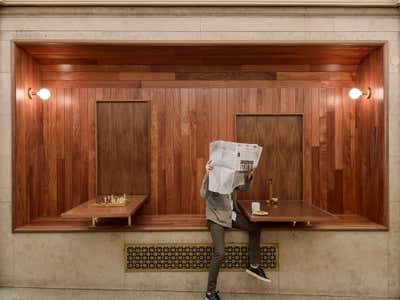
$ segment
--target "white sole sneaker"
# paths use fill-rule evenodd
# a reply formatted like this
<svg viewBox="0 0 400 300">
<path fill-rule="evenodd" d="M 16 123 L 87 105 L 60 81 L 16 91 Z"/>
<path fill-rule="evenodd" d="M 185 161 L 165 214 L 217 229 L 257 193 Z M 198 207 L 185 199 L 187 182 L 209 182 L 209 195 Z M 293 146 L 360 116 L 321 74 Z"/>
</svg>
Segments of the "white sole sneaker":
<svg viewBox="0 0 400 300">
<path fill-rule="evenodd" d="M 253 272 L 249 271 L 250 270 L 246 269 L 246 273 L 262 281 L 270 283 L 273 282 L 270 279 L 262 277 L 258 275 Z"/>
</svg>

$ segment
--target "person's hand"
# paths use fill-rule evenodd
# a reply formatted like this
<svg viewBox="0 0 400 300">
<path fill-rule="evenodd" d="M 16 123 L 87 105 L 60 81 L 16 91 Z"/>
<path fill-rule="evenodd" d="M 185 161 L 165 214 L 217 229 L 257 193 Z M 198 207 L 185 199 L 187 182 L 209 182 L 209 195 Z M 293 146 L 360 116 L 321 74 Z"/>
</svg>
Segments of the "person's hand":
<svg viewBox="0 0 400 300">
<path fill-rule="evenodd" d="M 213 160 L 209 160 L 206 165 L 205 168 L 207 173 L 209 173 L 209 171 L 213 170 L 212 161 Z"/>
<path fill-rule="evenodd" d="M 247 173 L 247 178 L 249 179 L 253 177 L 254 175 L 254 171 L 256 170 L 252 169 Z"/>
</svg>

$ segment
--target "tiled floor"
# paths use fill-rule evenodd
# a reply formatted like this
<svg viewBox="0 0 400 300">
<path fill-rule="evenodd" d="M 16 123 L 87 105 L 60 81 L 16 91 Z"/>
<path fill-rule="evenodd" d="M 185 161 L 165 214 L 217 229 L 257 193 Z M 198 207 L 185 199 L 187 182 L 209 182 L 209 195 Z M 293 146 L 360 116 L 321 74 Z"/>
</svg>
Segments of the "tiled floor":
<svg viewBox="0 0 400 300">
<path fill-rule="evenodd" d="M 143 292 L 127 290 L 94 290 L 72 289 L 50 289 L 28 288 L 0 288 L 0 300 L 50 300 L 55 299 L 70 300 L 104 300 L 113 299 L 123 300 L 127 299 L 166 300 L 179 300 L 204 299 L 204 293 L 177 292 L 159 292 L 155 291 L 149 292 Z M 319 296 L 284 295 L 229 294 L 221 293 L 221 297 L 225 300 L 237 300 L 241 299 L 250 300 L 332 300 L 362 300 L 369 299 L 374 300 L 383 299 L 387 300 L 396 298 L 377 298 L 355 297 L 341 297 Z"/>
</svg>

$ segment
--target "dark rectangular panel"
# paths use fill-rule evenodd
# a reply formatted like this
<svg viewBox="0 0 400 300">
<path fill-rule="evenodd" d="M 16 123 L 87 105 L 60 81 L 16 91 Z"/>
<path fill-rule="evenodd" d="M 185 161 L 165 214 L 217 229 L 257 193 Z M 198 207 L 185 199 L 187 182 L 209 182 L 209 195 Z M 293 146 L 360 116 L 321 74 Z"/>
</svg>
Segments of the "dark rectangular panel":
<svg viewBox="0 0 400 300">
<path fill-rule="evenodd" d="M 267 181 L 270 177 L 273 182 L 273 196 L 283 200 L 302 200 L 302 166 L 303 156 L 302 152 L 303 146 L 303 128 L 301 115 L 238 115 L 236 121 L 236 127 L 237 141 L 244 143 L 255 143 L 262 146 L 263 150 L 258 168 L 256 169 L 253 187 L 247 192 L 239 196 L 240 199 L 256 199 L 258 200 L 267 199 Z"/>
<path fill-rule="evenodd" d="M 149 140 L 148 131 L 148 104 L 145 102 L 132 102 L 122 101 L 120 102 L 97 102 L 97 193 L 101 195 L 104 194 L 116 194 L 120 193 L 133 194 L 146 194 L 148 191 L 148 180 L 149 176 L 148 171 L 148 146 Z"/>
</svg>

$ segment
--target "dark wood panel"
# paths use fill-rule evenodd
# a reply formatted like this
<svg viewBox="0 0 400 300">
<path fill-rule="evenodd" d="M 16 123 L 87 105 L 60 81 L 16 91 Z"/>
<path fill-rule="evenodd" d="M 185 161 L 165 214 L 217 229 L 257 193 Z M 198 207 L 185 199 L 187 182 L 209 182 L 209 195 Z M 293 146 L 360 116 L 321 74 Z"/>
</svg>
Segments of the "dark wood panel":
<svg viewBox="0 0 400 300">
<path fill-rule="evenodd" d="M 274 80 L 278 77 L 275 72 L 245 72 L 241 71 L 237 72 L 224 72 L 177 72 L 175 76 L 177 80 Z"/>
<path fill-rule="evenodd" d="M 353 81 L 355 76 L 355 74 L 347 72 L 277 72 L 277 79 L 280 80 L 325 80 L 332 81 L 330 80 L 337 81 Z"/>
<path fill-rule="evenodd" d="M 148 103 L 136 101 L 132 102 L 125 101 L 121 102 L 97 102 L 97 191 L 99 195 L 112 194 L 120 194 L 135 195 L 148 193 L 148 180 L 149 176 L 148 171 L 148 147 L 149 139 Z"/>
<path fill-rule="evenodd" d="M 359 200 L 359 204 L 360 214 L 375 222 L 385 225 L 388 223 L 387 175 L 387 148 L 385 104 L 384 67 L 384 49 L 380 48 L 372 53 L 364 59 L 359 68 L 359 87 L 364 90 L 370 87 L 372 91 L 371 99 L 360 98 L 357 102 L 356 107 L 356 127 L 355 132 L 356 146 L 356 169 L 355 176 L 357 184 L 356 196 Z"/>
<path fill-rule="evenodd" d="M 43 173 L 45 160 L 43 154 L 43 102 L 34 99 L 32 100 L 28 98 L 28 89 L 31 88 L 35 90 L 40 87 L 39 78 L 39 66 L 27 53 L 16 46 L 14 54 L 15 56 L 15 72 L 19 74 L 15 79 L 15 103 L 13 107 L 14 118 L 13 123 L 13 228 L 27 224 L 31 220 L 40 215 L 41 209 L 43 207 L 42 194 L 48 194 L 47 190 L 43 188 L 43 182 L 47 175 Z"/>
<path fill-rule="evenodd" d="M 245 216 L 253 222 L 316 222 L 331 221 L 337 218 L 333 215 L 328 213 L 313 205 L 305 203 L 304 201 L 298 200 L 281 200 L 275 205 L 267 203 L 264 201 L 260 201 L 260 210 L 268 212 L 268 216 L 257 216 L 252 214 L 252 204 L 253 200 L 239 200 L 238 205 Z"/>
<path fill-rule="evenodd" d="M 46 71 L 42 73 L 42 81 L 78 81 L 82 80 L 87 81 L 119 81 L 154 80 L 175 80 L 175 73 L 159 72 L 125 72 L 121 71 L 109 72 L 101 72 L 97 71 L 89 72 L 52 72 Z M 264 74 L 262 73 L 255 73 L 258 74 Z"/>
<path fill-rule="evenodd" d="M 41 64 L 82 64 L 105 65 L 116 64 L 129 65 L 133 64 L 174 65 L 300 65 L 319 65 L 323 64 L 336 65 L 357 65 L 369 53 L 377 47 L 376 45 L 325 44 L 281 44 L 259 45 L 255 44 L 227 45 L 157 45 L 109 44 L 93 44 L 53 43 L 49 44 L 29 42 L 19 42 L 21 46 Z"/>
<path fill-rule="evenodd" d="M 236 118 L 236 137 L 238 142 L 247 143 L 256 143 L 263 147 L 263 151 L 260 160 L 256 173 L 253 186 L 251 190 L 245 193 L 240 193 L 239 199 L 267 199 L 267 181 L 272 178 L 273 186 L 273 196 L 283 200 L 296 200 L 303 199 L 302 185 L 303 171 L 302 163 L 303 159 L 303 128 L 302 115 L 238 115 Z"/>
<path fill-rule="evenodd" d="M 342 65 L 338 64 L 320 65 L 250 65 L 178 65 L 85 65 L 63 64 L 58 64 L 54 65 L 40 65 L 40 69 L 42 73 L 47 72 L 165 72 L 194 73 L 227 72 L 299 72 L 347 72 L 352 73 L 357 71 L 358 65 Z"/>
</svg>

